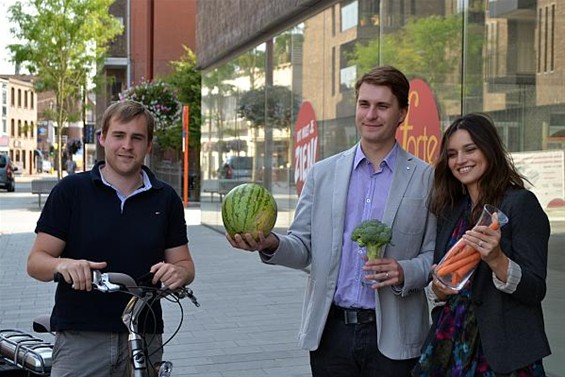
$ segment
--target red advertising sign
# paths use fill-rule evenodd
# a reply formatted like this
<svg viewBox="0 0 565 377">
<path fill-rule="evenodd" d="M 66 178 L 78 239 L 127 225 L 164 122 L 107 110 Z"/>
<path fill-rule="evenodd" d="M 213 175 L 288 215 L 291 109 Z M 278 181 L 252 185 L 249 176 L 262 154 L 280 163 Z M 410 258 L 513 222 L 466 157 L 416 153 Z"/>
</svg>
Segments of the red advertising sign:
<svg viewBox="0 0 565 377">
<path fill-rule="evenodd" d="M 318 126 L 313 108 L 310 102 L 305 101 L 300 108 L 295 126 L 294 139 L 294 162 L 295 166 L 294 173 L 294 181 L 296 186 L 297 194 L 300 195 L 307 175 L 309 170 L 315 162 L 319 160 L 318 135 Z"/>
<path fill-rule="evenodd" d="M 439 154 L 439 150 L 441 137 L 439 111 L 432 91 L 429 85 L 423 79 L 415 79 L 410 82 L 409 105 L 409 110 L 405 120 L 398 128 L 396 134 L 396 138 L 403 148 L 421 159 L 430 163 L 434 161 Z"/>
</svg>

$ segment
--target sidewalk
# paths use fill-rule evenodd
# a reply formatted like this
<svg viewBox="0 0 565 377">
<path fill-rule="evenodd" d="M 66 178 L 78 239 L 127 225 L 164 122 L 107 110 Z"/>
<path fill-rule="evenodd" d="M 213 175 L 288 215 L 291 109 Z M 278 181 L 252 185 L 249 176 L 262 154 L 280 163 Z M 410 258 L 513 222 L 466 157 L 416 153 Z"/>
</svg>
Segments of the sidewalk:
<svg viewBox="0 0 565 377">
<path fill-rule="evenodd" d="M 263 265 L 256 254 L 233 250 L 220 233 L 200 225 L 200 208 L 188 208 L 186 212 L 191 252 L 195 261 L 197 276 L 192 288 L 201 305 L 198 309 L 187 300 L 182 301 L 183 321 L 180 331 L 165 349 L 164 359 L 174 362 L 174 376 L 233 377 L 258 376 L 287 377 L 291 376 L 304 377 L 310 376 L 308 353 L 298 348 L 296 339 L 300 320 L 301 306 L 306 279 L 305 273 L 280 267 Z M 32 319 L 39 314 L 50 313 L 53 301 L 55 284 L 37 282 L 25 274 L 26 257 L 35 237 L 33 230 L 39 214 L 36 195 L 15 192 L 30 204 L 24 209 L 6 208 L 5 202 L 1 204 L 0 236 L 0 329 L 14 328 L 32 333 Z M 168 302 L 163 302 L 166 328 L 165 338 L 175 331 L 181 317 L 178 306 Z M 50 335 L 39 336 L 51 341 Z"/>
<path fill-rule="evenodd" d="M 192 288 L 201 305 L 198 309 L 187 301 L 183 301 L 183 322 L 180 331 L 166 348 L 164 358 L 174 362 L 174 376 L 233 377 L 309 377 L 310 373 L 307 352 L 298 348 L 296 339 L 300 320 L 302 301 L 307 277 L 305 273 L 282 267 L 262 264 L 256 254 L 233 249 L 220 233 L 200 224 L 200 209 L 192 205 L 186 212 L 191 252 L 195 261 L 197 275 Z M 5 195 L 0 202 L 0 329 L 15 328 L 32 333 L 31 327 L 32 319 L 39 314 L 49 313 L 52 307 L 55 285 L 35 281 L 25 274 L 26 258 L 35 236 L 33 230 L 39 214 L 36 195 L 15 191 L 7 201 Z M 547 285 L 547 296 L 543 303 L 547 332 L 553 352 L 545 361 L 546 371 L 553 377 L 565 377 L 565 328 L 562 324 L 565 301 L 563 294 L 565 287 L 565 232 L 551 237 Z M 165 339 L 174 332 L 182 315 L 173 303 L 163 303 L 166 327 Z"/>
<path fill-rule="evenodd" d="M 221 234 L 202 225 L 189 225 L 188 232 L 191 252 L 195 261 L 197 276 L 192 287 L 202 306 L 197 309 L 186 302 L 183 329 L 167 349 L 165 356 L 174 361 L 175 369 L 179 376 L 197 375 L 214 377 L 273 376 L 287 377 L 310 376 L 308 353 L 297 347 L 297 336 L 306 277 L 305 273 L 281 267 L 262 264 L 256 254 L 233 249 Z M 200 212 L 197 208 L 187 210 L 186 217 L 189 224 L 200 221 Z M 173 311 L 167 311 L 166 323 L 170 325 L 176 323 Z"/>
</svg>

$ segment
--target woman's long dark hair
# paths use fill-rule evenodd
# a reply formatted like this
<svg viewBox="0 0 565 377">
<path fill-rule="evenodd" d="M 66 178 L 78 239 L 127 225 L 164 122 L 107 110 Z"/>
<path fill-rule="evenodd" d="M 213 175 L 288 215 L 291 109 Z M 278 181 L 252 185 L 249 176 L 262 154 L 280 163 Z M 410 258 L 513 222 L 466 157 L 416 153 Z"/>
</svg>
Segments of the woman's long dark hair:
<svg viewBox="0 0 565 377">
<path fill-rule="evenodd" d="M 499 206 L 505 191 L 510 187 L 519 188 L 524 188 L 524 181 L 528 180 L 517 171 L 509 154 L 503 144 L 492 120 L 486 114 L 476 113 L 470 113 L 456 119 L 445 131 L 442 138 L 439 156 L 435 164 L 434 183 L 430 203 L 430 211 L 439 217 L 444 215 L 456 205 L 466 194 L 463 184 L 454 177 L 448 165 L 447 143 L 450 137 L 458 130 L 464 130 L 468 132 L 472 140 L 486 157 L 488 167 L 479 181 L 479 196 L 472 209 L 472 221 L 477 220 L 485 203 Z"/>
</svg>

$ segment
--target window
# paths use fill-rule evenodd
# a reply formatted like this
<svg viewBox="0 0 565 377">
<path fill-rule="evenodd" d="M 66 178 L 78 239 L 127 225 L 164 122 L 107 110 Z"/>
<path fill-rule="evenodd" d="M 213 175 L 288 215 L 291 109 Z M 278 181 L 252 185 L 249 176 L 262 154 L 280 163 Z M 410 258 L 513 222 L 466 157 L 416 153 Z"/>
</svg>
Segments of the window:
<svg viewBox="0 0 565 377">
<path fill-rule="evenodd" d="M 359 2 L 355 1 L 345 5 L 341 9 L 341 32 L 351 28 L 357 26 L 358 22 L 358 3 Z"/>
<path fill-rule="evenodd" d="M 114 101 L 118 101 L 119 99 L 119 95 L 121 92 L 123 88 L 122 87 L 122 82 L 116 79 L 112 82 L 111 86 L 110 91 L 111 89 L 111 100 Z"/>
<path fill-rule="evenodd" d="M 544 34 L 544 52 L 545 50 L 544 59 L 544 72 L 547 72 L 548 56 L 548 9 L 546 6 L 545 11 Z"/>
<path fill-rule="evenodd" d="M 355 47 L 355 43 L 346 43 L 341 45 L 339 60 L 340 58 L 340 91 L 348 90 L 353 88 L 355 84 L 357 77 L 357 66 L 350 63 Z"/>
<path fill-rule="evenodd" d="M 559 137 L 565 135 L 565 113 L 553 113 L 550 117 L 549 132 L 549 136 L 552 137 Z"/>
<path fill-rule="evenodd" d="M 354 86 L 356 81 L 357 75 L 357 70 L 355 65 L 347 67 L 341 69 L 340 72 L 340 86 L 342 90 L 347 89 L 352 89 Z"/>
<path fill-rule="evenodd" d="M 332 96 L 335 96 L 336 92 L 336 74 L 335 69 L 337 65 L 336 48 L 332 46 L 332 58 L 331 56 L 332 61 L 332 65 L 331 70 L 332 68 L 331 80 Z"/>
<path fill-rule="evenodd" d="M 541 60 L 542 54 L 542 35 L 541 31 L 542 19 L 542 12 L 541 7 L 539 10 L 538 8 L 537 22 L 539 29 L 538 28 L 537 39 L 538 52 L 537 57 L 537 71 L 541 73 L 541 64 L 542 58 Z"/>
<path fill-rule="evenodd" d="M 549 46 L 548 47 L 550 51 L 549 65 L 550 70 L 553 71 L 554 69 L 555 60 L 554 55 L 554 50 L 555 42 L 554 44 L 555 36 L 555 4 L 553 4 L 551 8 L 551 15 L 550 38 Z"/>
</svg>

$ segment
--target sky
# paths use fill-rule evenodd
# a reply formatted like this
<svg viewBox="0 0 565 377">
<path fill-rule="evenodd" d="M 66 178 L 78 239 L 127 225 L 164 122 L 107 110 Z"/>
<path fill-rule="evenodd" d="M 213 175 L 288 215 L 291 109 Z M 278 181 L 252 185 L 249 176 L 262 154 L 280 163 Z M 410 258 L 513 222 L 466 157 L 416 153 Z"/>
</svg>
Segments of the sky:
<svg viewBox="0 0 565 377">
<path fill-rule="evenodd" d="M 17 42 L 13 38 L 10 32 L 10 28 L 11 26 L 9 22 L 7 13 L 9 6 L 13 5 L 17 0 L 0 0 L 0 74 L 14 74 L 14 68 L 13 64 L 9 62 L 10 54 L 8 49 L 7 51 L 7 45 Z"/>
</svg>

